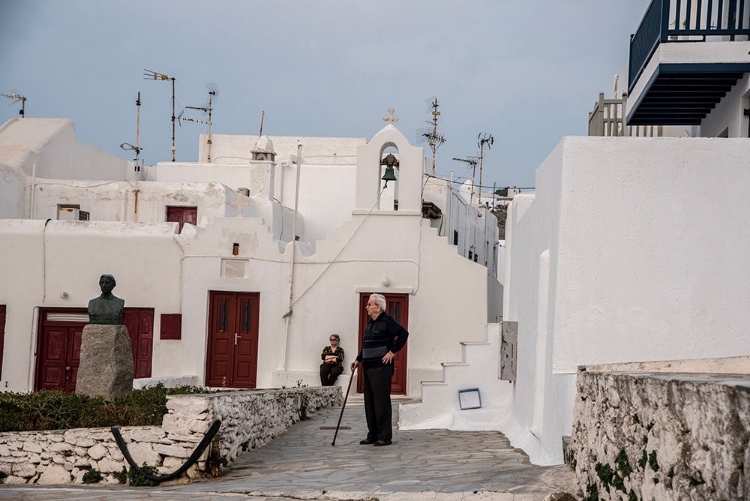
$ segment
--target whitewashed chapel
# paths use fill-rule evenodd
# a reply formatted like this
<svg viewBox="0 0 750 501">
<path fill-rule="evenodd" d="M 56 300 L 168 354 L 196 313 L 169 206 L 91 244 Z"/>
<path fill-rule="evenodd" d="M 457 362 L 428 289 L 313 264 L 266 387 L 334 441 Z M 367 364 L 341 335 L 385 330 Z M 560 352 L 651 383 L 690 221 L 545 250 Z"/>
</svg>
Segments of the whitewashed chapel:
<svg viewBox="0 0 750 501">
<path fill-rule="evenodd" d="M 318 384 L 319 353 L 332 332 L 340 334 L 349 364 L 356 354 L 365 323 L 364 303 L 372 291 L 385 294 L 389 311 L 412 332 L 408 347 L 398 355 L 393 393 L 419 395 L 421 381 L 440 375 L 442 362 L 457 357 L 461 340 L 484 340 L 488 323 L 500 319 L 501 287 L 497 280 L 497 224 L 489 208 L 471 204 L 447 182 L 423 175 L 424 152 L 410 144 L 391 122 L 370 139 L 213 136 L 209 163 L 206 137 L 201 137 L 201 161 L 194 163 L 161 163 L 145 172 L 135 172 L 132 164 L 76 141 L 73 124 L 66 119 L 13 119 L 0 127 L 0 259 L 0 390 L 75 389 L 81 328 L 87 323 L 86 304 L 98 294 L 98 276 L 108 272 L 118 279 L 114 293 L 125 300 L 125 322 L 130 332 L 139 385 L 157 380 L 233 388 L 271 387 Z M 396 180 L 384 183 L 385 159 L 391 153 Z"/>
</svg>

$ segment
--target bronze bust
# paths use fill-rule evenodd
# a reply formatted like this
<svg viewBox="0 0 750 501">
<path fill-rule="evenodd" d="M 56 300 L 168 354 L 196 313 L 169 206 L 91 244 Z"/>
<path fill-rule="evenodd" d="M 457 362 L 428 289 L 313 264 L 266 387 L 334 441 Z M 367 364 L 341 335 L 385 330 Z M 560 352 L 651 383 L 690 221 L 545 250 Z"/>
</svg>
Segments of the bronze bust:
<svg viewBox="0 0 750 501">
<path fill-rule="evenodd" d="M 104 274 L 100 277 L 99 284 L 102 293 L 100 296 L 89 301 L 88 308 L 89 320 L 90 324 L 123 325 L 124 300 L 113 295 L 111 291 L 116 285 L 115 278 L 109 274 Z"/>
</svg>

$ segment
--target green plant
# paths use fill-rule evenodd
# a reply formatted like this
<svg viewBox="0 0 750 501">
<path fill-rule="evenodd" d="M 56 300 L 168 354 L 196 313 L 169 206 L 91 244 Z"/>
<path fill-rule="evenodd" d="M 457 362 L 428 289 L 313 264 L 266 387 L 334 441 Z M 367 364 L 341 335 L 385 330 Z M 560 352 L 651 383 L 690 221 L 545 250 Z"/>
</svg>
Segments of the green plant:
<svg viewBox="0 0 750 501">
<path fill-rule="evenodd" d="M 628 501 L 639 501 L 637 496 L 632 488 L 629 490 Z"/>
<path fill-rule="evenodd" d="M 623 477 L 627 477 L 631 474 L 633 470 L 629 463 L 628 457 L 624 449 L 621 450 L 615 459 L 615 463 L 617 468 L 621 473 Z"/>
<path fill-rule="evenodd" d="M 624 493 L 626 492 L 624 482 L 624 478 L 619 476 L 617 473 L 613 472 L 612 475 L 611 480 L 612 486 Z"/>
<path fill-rule="evenodd" d="M 128 474 L 126 468 L 123 466 L 122 470 L 118 472 L 113 473 L 113 477 L 121 484 L 125 484 L 126 483 L 128 478 Z"/>
<path fill-rule="evenodd" d="M 168 395 L 206 393 L 211 391 L 203 388 L 181 387 L 168 389 L 160 384 L 153 387 L 133 391 L 131 395 L 121 397 L 112 402 L 106 402 L 100 397 L 93 398 L 82 395 L 67 394 L 57 391 L 41 391 L 27 394 L 7 392 L 0 394 L 0 432 L 50 430 L 91 427 L 160 425 L 163 417 L 167 413 L 166 402 Z"/>
<path fill-rule="evenodd" d="M 648 459 L 648 463 L 650 467 L 654 472 L 659 471 L 660 468 L 657 459 L 657 454 L 656 449 L 649 454 Z"/>
<path fill-rule="evenodd" d="M 132 468 L 130 468 L 127 474 L 130 486 L 156 486 L 157 482 L 150 480 L 144 476 L 138 471 Z M 141 471 L 146 474 L 152 476 L 156 476 L 160 475 L 156 467 L 151 466 L 144 462 L 140 468 Z"/>
<path fill-rule="evenodd" d="M 586 496 L 583 501 L 599 501 L 599 496 L 598 487 L 594 484 L 588 484 L 587 487 Z"/>
<path fill-rule="evenodd" d="M 609 486 L 612 482 L 613 471 L 609 464 L 602 465 L 601 463 L 597 463 L 595 467 L 595 471 L 603 486 L 609 492 Z"/>
<path fill-rule="evenodd" d="M 92 469 L 87 470 L 84 474 L 82 478 L 84 484 L 91 484 L 100 482 L 103 478 L 100 472 L 96 469 L 92 468 Z"/>
<path fill-rule="evenodd" d="M 638 464 L 640 468 L 640 469 L 644 469 L 646 465 L 648 460 L 647 453 L 646 449 L 644 448 L 642 452 L 641 458 L 639 459 Z"/>
</svg>

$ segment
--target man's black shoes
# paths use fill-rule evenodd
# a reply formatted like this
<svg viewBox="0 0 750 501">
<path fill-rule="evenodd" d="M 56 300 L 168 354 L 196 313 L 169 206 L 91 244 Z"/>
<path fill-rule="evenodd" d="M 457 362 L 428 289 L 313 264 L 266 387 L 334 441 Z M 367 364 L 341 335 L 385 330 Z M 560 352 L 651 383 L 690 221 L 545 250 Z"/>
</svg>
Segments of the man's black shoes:
<svg viewBox="0 0 750 501">
<path fill-rule="evenodd" d="M 377 440 L 374 444 L 374 446 L 386 446 L 391 445 L 392 442 L 389 440 Z"/>
<path fill-rule="evenodd" d="M 375 440 L 371 440 L 368 438 L 365 439 L 360 441 L 359 444 L 362 445 L 371 445 L 377 442 L 373 441 Z"/>
</svg>

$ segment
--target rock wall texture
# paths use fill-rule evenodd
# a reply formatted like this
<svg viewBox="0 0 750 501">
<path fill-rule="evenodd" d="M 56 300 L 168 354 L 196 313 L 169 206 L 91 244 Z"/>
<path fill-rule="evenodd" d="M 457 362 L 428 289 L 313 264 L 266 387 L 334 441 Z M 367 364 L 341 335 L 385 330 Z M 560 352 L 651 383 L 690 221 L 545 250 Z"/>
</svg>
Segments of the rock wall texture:
<svg viewBox="0 0 750 501">
<path fill-rule="evenodd" d="M 136 464 L 155 465 L 162 474 L 173 472 L 184 463 L 216 419 L 223 421 L 219 433 L 222 456 L 230 463 L 243 452 L 263 445 L 282 433 L 291 425 L 318 409 L 339 404 L 342 399 L 340 386 L 240 391 L 211 394 L 169 396 L 167 404 L 168 410 L 161 427 L 123 427 L 121 433 Z M 5 473 L 4 484 L 53 484 L 82 483 L 84 473 L 92 468 L 101 472 L 105 482 L 114 483 L 118 481 L 114 475 L 128 466 L 108 428 L 0 433 L 0 472 Z M 186 474 L 193 479 L 205 462 L 210 446 L 198 462 Z"/>
<path fill-rule="evenodd" d="M 571 444 L 575 472 L 586 500 L 641 500 L 645 501 L 698 500 L 750 500 L 750 380 L 747 376 L 724 380 L 707 376 L 599 373 L 593 372 L 579 372 Z"/>
<path fill-rule="evenodd" d="M 89 324 L 84 327 L 81 338 L 80 359 L 76 383 L 76 393 L 94 397 L 99 396 L 110 402 L 121 396 L 130 395 L 133 389 L 134 371 L 134 365 L 129 334 L 127 328 L 123 325 L 111 325 Z"/>
</svg>

